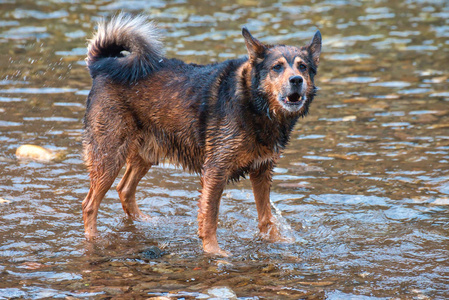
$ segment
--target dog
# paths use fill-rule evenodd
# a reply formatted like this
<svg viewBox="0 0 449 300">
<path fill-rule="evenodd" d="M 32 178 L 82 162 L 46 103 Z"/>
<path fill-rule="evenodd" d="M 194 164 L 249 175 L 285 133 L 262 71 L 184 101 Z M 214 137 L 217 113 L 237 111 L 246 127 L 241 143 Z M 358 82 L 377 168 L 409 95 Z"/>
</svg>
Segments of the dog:
<svg viewBox="0 0 449 300">
<path fill-rule="evenodd" d="M 121 12 L 108 22 L 103 21 L 98 24 L 98 29 L 88 44 L 87 65 L 93 81 L 87 100 L 84 121 L 83 151 L 90 178 L 90 189 L 82 204 L 83 216 L 86 238 L 91 239 L 97 235 L 97 215 L 100 203 L 122 168 L 126 163 L 126 170 L 117 188 L 124 212 L 132 219 L 140 219 L 146 216 L 138 209 L 135 194 L 138 183 L 151 167 L 164 160 L 200 175 L 202 188 L 198 204 L 198 234 L 202 241 L 204 252 L 225 256 L 229 254 L 218 246 L 216 234 L 220 199 L 226 184 L 249 175 L 255 199 L 261 235 L 270 241 L 281 241 L 282 237 L 277 226 L 277 219 L 272 215 L 269 197 L 273 169 L 288 141 L 295 124 L 300 117 L 306 116 L 317 90 L 314 83 L 321 51 L 321 33 L 317 31 L 311 41 L 304 47 L 264 44 L 252 36 L 246 27 L 241 30 L 249 56 L 207 65 L 189 64 L 177 59 L 165 57 L 159 29 L 143 15 L 133 16 Z"/>
</svg>

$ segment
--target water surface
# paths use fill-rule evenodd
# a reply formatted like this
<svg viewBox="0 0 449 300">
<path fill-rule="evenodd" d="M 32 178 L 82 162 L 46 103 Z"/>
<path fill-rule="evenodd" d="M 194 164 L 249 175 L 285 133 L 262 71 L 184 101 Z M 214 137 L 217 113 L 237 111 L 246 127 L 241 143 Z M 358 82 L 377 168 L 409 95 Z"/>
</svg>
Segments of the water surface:
<svg viewBox="0 0 449 300">
<path fill-rule="evenodd" d="M 7 1 L 0 1 L 0 199 L 0 242 L 0 298 L 85 298 L 102 299 L 145 298 L 156 296 L 190 299 L 220 298 L 261 299 L 444 299 L 449 297 L 449 173 L 447 168 L 449 160 L 449 6 L 446 1 L 287 1 L 218 1 L 208 4 L 195 0 L 153 1 Z M 150 222 L 131 222 L 125 218 L 116 192 L 112 188 L 102 203 L 99 216 L 100 241 L 87 243 L 83 234 L 81 202 L 88 190 L 88 178 L 81 156 L 82 116 L 91 81 L 84 62 L 86 43 L 99 19 L 119 10 L 150 14 L 158 23 L 166 37 L 167 56 L 198 63 L 209 63 L 246 55 L 240 31 L 244 24 L 263 42 L 304 45 L 318 28 L 323 36 L 323 52 L 316 84 L 321 87 L 308 116 L 300 121 L 293 132 L 290 145 L 275 170 L 272 192 L 273 207 L 282 223 L 284 234 L 296 240 L 289 244 L 269 244 L 258 238 L 256 212 L 250 185 L 246 180 L 227 187 L 222 200 L 218 236 L 223 248 L 234 254 L 228 259 L 203 255 L 196 233 L 196 217 L 199 182 L 197 177 L 169 165 L 153 167 L 142 181 L 137 194 L 141 210 L 153 217 Z M 62 158 L 48 163 L 19 161 L 14 152 L 22 144 L 40 145 L 64 154 Z M 163 248 L 167 255 L 152 260 L 143 254 L 152 246 Z"/>
</svg>

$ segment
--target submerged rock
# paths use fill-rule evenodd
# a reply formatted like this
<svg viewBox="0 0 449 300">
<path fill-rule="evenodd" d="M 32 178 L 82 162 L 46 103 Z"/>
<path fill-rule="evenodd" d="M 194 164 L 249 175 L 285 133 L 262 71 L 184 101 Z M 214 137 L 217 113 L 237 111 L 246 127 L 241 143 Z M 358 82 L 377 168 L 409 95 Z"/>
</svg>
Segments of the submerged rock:
<svg viewBox="0 0 449 300">
<path fill-rule="evenodd" d="M 6 199 L 0 198 L 0 204 L 8 204 L 12 201 Z"/>
<path fill-rule="evenodd" d="M 214 287 L 207 290 L 207 294 L 212 297 L 218 299 L 237 299 L 237 296 L 233 290 L 226 286 L 223 286 L 219 287 Z"/>
<path fill-rule="evenodd" d="M 43 147 L 35 145 L 26 144 L 19 147 L 16 151 L 16 157 L 19 159 L 26 159 L 39 161 L 43 162 L 47 162 L 52 160 L 56 158 L 56 154 L 52 151 Z"/>
<path fill-rule="evenodd" d="M 156 259 L 162 257 L 162 256 L 167 253 L 156 246 L 152 246 L 148 248 L 141 252 L 141 256 L 145 259 Z"/>
<path fill-rule="evenodd" d="M 432 205 L 449 205 L 449 198 L 447 197 L 443 197 L 435 199 L 436 200 L 430 203 Z"/>
</svg>

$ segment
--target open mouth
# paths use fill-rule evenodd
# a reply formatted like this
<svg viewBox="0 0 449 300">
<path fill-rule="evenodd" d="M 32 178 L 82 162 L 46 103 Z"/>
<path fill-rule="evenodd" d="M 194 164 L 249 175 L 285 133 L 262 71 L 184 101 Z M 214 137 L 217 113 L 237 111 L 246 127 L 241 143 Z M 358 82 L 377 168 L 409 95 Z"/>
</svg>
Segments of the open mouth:
<svg viewBox="0 0 449 300">
<path fill-rule="evenodd" d="M 303 106 L 307 99 L 306 95 L 301 95 L 301 94 L 297 92 L 293 92 L 293 93 L 287 95 L 279 98 L 279 100 L 281 103 L 284 109 L 291 112 L 296 112 L 300 110 Z"/>
<path fill-rule="evenodd" d="M 301 95 L 299 93 L 295 92 L 296 93 L 293 93 L 287 96 L 287 102 L 289 102 L 293 104 L 298 103 L 301 99 Z"/>
</svg>

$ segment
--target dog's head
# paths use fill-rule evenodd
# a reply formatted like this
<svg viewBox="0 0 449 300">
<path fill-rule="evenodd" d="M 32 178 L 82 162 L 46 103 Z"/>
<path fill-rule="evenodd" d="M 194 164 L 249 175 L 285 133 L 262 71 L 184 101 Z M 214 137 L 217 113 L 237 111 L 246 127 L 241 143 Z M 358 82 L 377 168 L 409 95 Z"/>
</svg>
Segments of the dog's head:
<svg viewBox="0 0 449 300">
<path fill-rule="evenodd" d="M 308 112 L 308 107 L 316 93 L 316 88 L 314 85 L 314 77 L 317 71 L 321 49 L 321 35 L 318 30 L 308 45 L 299 48 L 297 47 L 281 45 L 265 45 L 251 35 L 247 29 L 243 28 L 242 32 L 249 55 L 249 62 L 252 66 L 252 87 L 256 89 L 256 94 L 261 95 L 264 99 L 268 100 L 268 109 L 276 113 L 282 111 L 288 114 L 304 115 Z"/>
</svg>

